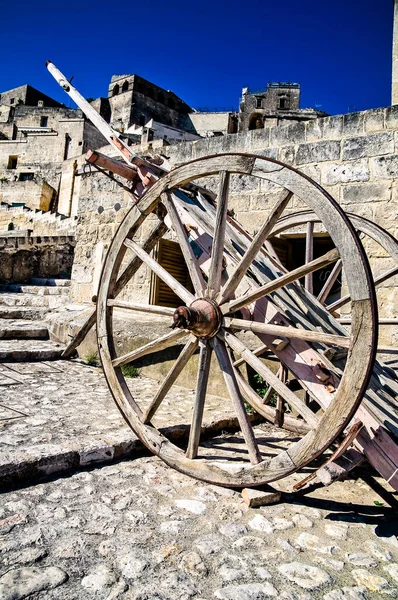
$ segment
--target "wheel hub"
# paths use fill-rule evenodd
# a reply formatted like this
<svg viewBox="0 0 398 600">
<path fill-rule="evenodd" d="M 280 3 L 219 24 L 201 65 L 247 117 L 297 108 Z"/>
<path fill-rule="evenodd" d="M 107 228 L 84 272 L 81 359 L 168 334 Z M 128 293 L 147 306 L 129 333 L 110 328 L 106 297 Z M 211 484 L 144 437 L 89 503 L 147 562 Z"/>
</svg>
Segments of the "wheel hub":
<svg viewBox="0 0 398 600">
<path fill-rule="evenodd" d="M 198 337 L 205 338 L 214 337 L 218 332 L 221 326 L 222 319 L 222 315 L 216 302 L 208 298 L 201 298 L 194 301 L 189 307 L 183 306 L 177 308 L 173 316 L 173 323 L 172 328 L 186 329 L 190 331 Z"/>
</svg>

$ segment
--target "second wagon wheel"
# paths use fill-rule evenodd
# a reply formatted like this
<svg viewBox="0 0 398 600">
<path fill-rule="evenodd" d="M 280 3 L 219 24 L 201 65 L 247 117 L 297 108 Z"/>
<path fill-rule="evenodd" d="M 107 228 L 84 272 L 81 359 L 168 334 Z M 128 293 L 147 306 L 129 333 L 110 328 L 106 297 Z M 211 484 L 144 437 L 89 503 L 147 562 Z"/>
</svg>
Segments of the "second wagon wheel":
<svg viewBox="0 0 398 600">
<path fill-rule="evenodd" d="M 99 351 L 106 378 L 114 399 L 127 422 L 145 445 L 171 466 L 184 473 L 211 483 L 227 486 L 253 486 L 280 479 L 301 468 L 321 454 L 343 430 L 353 415 L 366 389 L 373 366 L 377 330 L 374 289 L 366 256 L 354 228 L 332 197 L 311 179 L 282 163 L 254 155 L 226 154 L 198 159 L 175 169 L 161 179 L 132 207 L 119 228 L 108 252 L 101 279 L 97 307 L 97 324 Z M 335 250 L 289 273 L 282 271 L 264 246 L 273 227 L 293 195 L 305 202 L 318 217 L 335 244 Z M 246 455 L 236 460 L 206 456 L 200 446 L 200 434 L 212 352 L 216 355 L 246 445 Z M 333 330 L 333 318 L 319 303 L 319 328 L 309 323 L 305 305 L 294 292 L 302 277 L 339 259 L 343 262 L 352 301 L 352 324 L 350 336 L 343 336 L 337 326 L 335 335 L 321 331 L 323 321 Z M 243 401 L 243 396 L 266 419 L 278 411 L 262 403 L 233 363 L 239 357 L 252 367 L 277 393 L 284 407 L 296 416 L 283 415 L 292 429 L 303 435 L 273 457 L 262 453 Z M 199 367 L 187 448 L 177 447 L 153 425 L 158 408 L 193 354 L 199 351 Z M 236 174 L 269 181 L 281 188 L 280 198 L 252 240 L 227 213 L 229 190 Z M 169 347 L 184 338 L 186 344 L 148 407 L 133 397 L 122 373 L 121 366 L 143 355 Z M 171 332 L 136 350 L 119 356 L 113 336 L 113 314 L 118 307 L 170 316 Z M 143 262 L 178 295 L 182 303 L 178 309 L 137 304 L 116 299 L 126 284 Z M 169 228 L 173 229 L 185 259 L 194 289 L 193 293 L 176 280 L 148 254 Z M 263 344 L 274 352 L 285 368 L 291 371 L 318 407 L 315 412 L 261 361 L 239 336 L 238 330 L 251 331 Z M 349 349 L 344 370 L 338 373 L 324 358 L 323 352 L 331 346 Z M 218 193 L 214 203 L 209 202 L 192 183 L 205 177 L 218 178 Z M 141 246 L 137 242 L 142 224 L 151 214 L 156 214 L 155 225 Z"/>
</svg>

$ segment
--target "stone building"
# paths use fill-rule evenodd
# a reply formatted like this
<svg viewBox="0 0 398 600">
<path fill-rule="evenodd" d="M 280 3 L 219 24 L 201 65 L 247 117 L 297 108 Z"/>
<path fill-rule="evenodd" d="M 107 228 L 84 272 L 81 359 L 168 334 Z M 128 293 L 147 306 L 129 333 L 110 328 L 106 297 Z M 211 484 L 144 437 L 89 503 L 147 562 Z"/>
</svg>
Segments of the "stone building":
<svg viewBox="0 0 398 600">
<path fill-rule="evenodd" d="M 165 90 L 137 75 L 131 75 L 116 75 L 112 76 L 108 91 L 108 100 L 110 108 L 110 123 L 113 128 L 120 132 L 128 131 L 132 125 L 144 126 L 152 119 L 157 122 L 181 130 L 194 132 L 191 122 L 187 116 L 193 110 L 171 90 Z"/>
<path fill-rule="evenodd" d="M 81 155 L 91 148 L 96 148 L 104 144 L 104 138 L 79 110 L 67 108 L 27 84 L 3 93 L 0 98 L 0 200 L 12 206 L 24 205 L 32 209 L 48 210 L 57 208 L 57 195 L 62 165 L 65 160 Z"/>
<path fill-rule="evenodd" d="M 300 109 L 300 84 L 296 83 L 288 83 L 272 82 L 267 84 L 267 88 L 256 91 L 253 91 L 248 88 L 243 88 L 242 92 L 242 96 L 239 108 L 239 118 L 238 131 L 243 132 L 256 129 L 260 129 L 277 125 L 284 125 L 293 122 L 307 121 L 327 116 L 323 111 L 319 111 L 312 108 Z"/>
</svg>

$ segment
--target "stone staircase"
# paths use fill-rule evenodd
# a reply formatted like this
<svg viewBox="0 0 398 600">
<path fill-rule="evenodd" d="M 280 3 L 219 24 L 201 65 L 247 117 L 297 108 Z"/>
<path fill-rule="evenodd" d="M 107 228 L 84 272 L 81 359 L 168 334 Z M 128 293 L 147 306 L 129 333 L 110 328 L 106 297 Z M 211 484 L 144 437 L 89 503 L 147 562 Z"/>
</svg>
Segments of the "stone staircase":
<svg viewBox="0 0 398 600">
<path fill-rule="evenodd" d="M 74 236 L 76 228 L 77 221 L 76 217 L 67 217 L 59 213 L 54 213 L 31 209 L 25 206 L 20 206 L 14 207 L 3 201 L 0 201 L 0 231 L 7 230 L 10 222 L 12 222 L 15 230 L 27 229 L 31 231 L 31 236 L 55 236 L 59 235 Z"/>
<path fill-rule="evenodd" d="M 60 307 L 68 302 L 70 281 L 65 279 L 41 279 L 35 278 L 28 284 L 0 284 L 0 362 L 22 362 L 59 360 L 64 349 L 62 345 L 49 339 L 49 330 L 45 319 L 51 310 Z"/>
</svg>

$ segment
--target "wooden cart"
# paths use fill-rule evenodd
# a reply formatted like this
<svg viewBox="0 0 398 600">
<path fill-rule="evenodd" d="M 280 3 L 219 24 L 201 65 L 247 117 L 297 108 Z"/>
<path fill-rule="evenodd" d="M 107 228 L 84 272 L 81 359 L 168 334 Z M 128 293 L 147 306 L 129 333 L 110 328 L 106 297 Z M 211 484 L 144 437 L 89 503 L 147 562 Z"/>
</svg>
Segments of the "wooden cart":
<svg viewBox="0 0 398 600">
<path fill-rule="evenodd" d="M 173 468 L 204 481 L 226 486 L 254 486 L 281 479 L 311 463 L 335 443 L 338 447 L 318 474 L 327 471 L 331 479 L 359 463 L 365 456 L 398 491 L 397 403 L 398 382 L 394 371 L 375 361 L 378 339 L 378 321 L 375 285 L 358 230 L 377 238 L 397 261 L 397 241 L 381 229 L 354 216 L 348 216 L 328 193 L 307 176 L 285 164 L 256 155 L 235 153 L 204 157 L 168 171 L 158 158 L 150 162 L 135 155 L 51 63 L 47 63 L 49 71 L 124 159 L 124 163 L 90 151 L 86 159 L 94 166 L 121 175 L 128 183 L 133 203 L 111 244 L 102 271 L 96 310 L 64 353 L 69 357 L 96 320 L 99 352 L 109 388 L 123 416 L 144 444 Z M 240 459 L 231 461 L 201 452 L 201 432 L 212 354 L 218 362 L 246 446 Z M 177 446 L 151 423 L 159 407 L 194 353 L 200 357 L 187 447 Z M 229 189 L 237 175 L 273 183 L 281 188 L 279 198 L 254 237 L 250 236 L 233 217 L 228 208 Z M 132 395 L 120 367 L 145 355 L 182 343 L 184 347 L 148 407 Z M 170 319 L 171 332 L 135 350 L 119 356 L 113 333 L 114 314 L 120 309 L 166 316 Z M 180 308 L 136 304 L 123 297 L 123 289 L 143 263 L 181 299 Z M 285 229 L 303 224 L 307 227 L 306 264 L 289 271 L 283 266 L 270 240 Z M 261 449 L 245 403 L 265 419 L 298 435 L 288 448 L 270 456 Z M 171 234 L 179 242 L 193 288 L 185 287 L 150 255 L 160 239 Z M 312 257 L 312 230 L 316 221 L 330 237 L 335 247 L 316 259 Z M 340 305 L 324 306 L 338 273 L 343 272 L 348 292 Z M 269 386 L 263 398 L 250 386 L 243 368 L 247 363 Z M 312 292 L 312 273 L 329 265 L 331 272 L 318 298 Z M 343 301 L 350 302 L 350 328 L 344 327 L 334 315 Z M 307 204 L 307 212 L 287 216 L 283 214 L 293 196 Z M 260 356 L 269 351 L 281 364 L 276 374 Z M 255 349 L 238 333 L 243 331 L 259 341 Z M 148 231 L 148 221 L 153 225 L 147 236 L 140 235 L 143 227 Z M 204 188 L 204 178 L 211 183 L 212 190 Z M 396 275 L 396 267 L 387 276 Z M 348 456 L 347 466 L 341 462 Z"/>
</svg>

